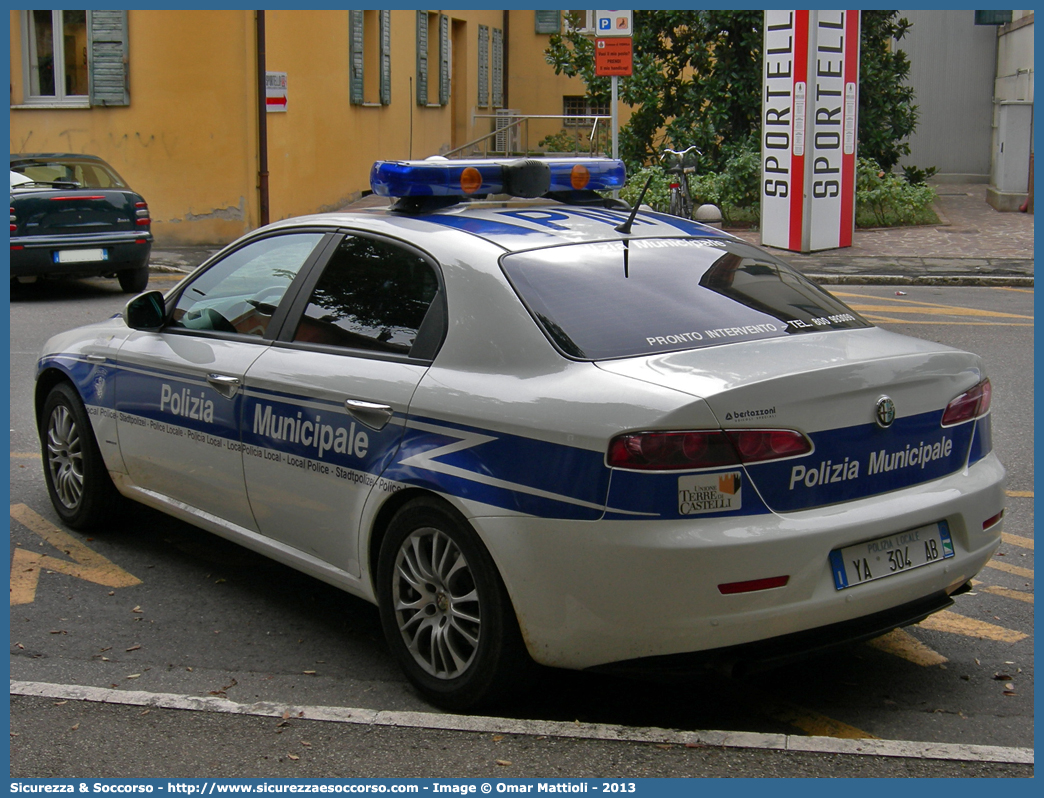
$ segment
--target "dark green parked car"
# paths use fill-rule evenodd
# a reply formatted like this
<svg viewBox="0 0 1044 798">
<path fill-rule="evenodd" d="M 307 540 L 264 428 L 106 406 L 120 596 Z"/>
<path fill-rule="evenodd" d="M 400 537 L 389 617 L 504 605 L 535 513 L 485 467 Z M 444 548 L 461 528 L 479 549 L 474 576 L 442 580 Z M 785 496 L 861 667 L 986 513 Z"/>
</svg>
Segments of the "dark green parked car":
<svg viewBox="0 0 1044 798">
<path fill-rule="evenodd" d="M 10 268 L 12 282 L 30 282 L 42 277 L 116 276 L 123 291 L 136 294 L 146 289 L 149 275 L 148 265 L 152 242 L 151 221 L 147 204 L 106 162 L 94 156 L 78 154 L 10 154 L 11 187 Z"/>
</svg>

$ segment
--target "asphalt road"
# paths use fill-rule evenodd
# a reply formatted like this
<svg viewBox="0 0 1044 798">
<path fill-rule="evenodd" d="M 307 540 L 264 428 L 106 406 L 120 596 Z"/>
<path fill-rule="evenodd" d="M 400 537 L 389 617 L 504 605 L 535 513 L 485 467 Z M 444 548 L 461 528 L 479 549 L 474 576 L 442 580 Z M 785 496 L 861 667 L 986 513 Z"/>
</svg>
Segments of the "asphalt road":
<svg viewBox="0 0 1044 798">
<path fill-rule="evenodd" d="M 26 682 L 220 698 L 243 705 L 258 702 L 437 713 L 408 687 L 385 649 L 375 608 L 250 552 L 142 507 L 133 507 L 104 532 L 88 537 L 62 529 L 46 498 L 31 408 L 33 366 L 44 339 L 55 332 L 112 315 L 126 302 L 111 280 L 18 287 L 11 300 L 11 467 L 12 540 L 11 677 Z M 504 715 L 509 718 L 691 730 L 1033 748 L 1033 289 L 836 286 L 831 290 L 879 325 L 984 354 L 993 384 L 994 445 L 1009 471 L 1009 499 L 1002 550 L 952 611 L 868 644 L 741 680 L 704 672 L 668 681 L 546 671 Z M 501 758 L 488 733 L 340 727 L 294 719 L 299 733 L 359 752 L 353 770 L 289 737 L 286 727 L 219 713 L 136 709 L 60 699 L 12 697 L 12 773 L 16 775 L 161 775 L 161 764 L 183 775 L 266 775 L 260 754 L 314 775 L 407 775 L 391 751 L 411 751 L 412 775 L 472 775 L 485 769 L 502 777 L 578 773 L 644 775 L 794 775 L 820 772 L 819 754 L 766 754 L 670 745 L 674 753 L 631 742 L 561 741 L 553 735 L 499 735 L 514 751 Z M 853 757 L 838 775 L 858 775 L 879 761 L 877 775 L 1026 775 L 1033 767 L 940 762 Z M 19 579 L 17 564 L 37 564 L 42 571 L 30 594 Z M 156 763 L 143 741 L 161 742 L 169 734 L 168 754 Z M 526 762 L 511 772 L 494 761 Z M 173 284 L 154 274 L 151 288 Z M 252 741 L 268 734 L 274 748 Z M 85 579 L 77 561 L 93 568 Z M 412 752 L 438 749 L 434 758 Z"/>
</svg>

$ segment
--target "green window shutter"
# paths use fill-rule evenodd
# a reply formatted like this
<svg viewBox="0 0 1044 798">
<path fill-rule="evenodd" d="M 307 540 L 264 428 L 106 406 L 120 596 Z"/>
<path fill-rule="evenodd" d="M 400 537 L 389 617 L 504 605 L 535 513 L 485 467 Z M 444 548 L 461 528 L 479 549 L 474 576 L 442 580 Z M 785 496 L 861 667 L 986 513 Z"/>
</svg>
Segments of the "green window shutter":
<svg viewBox="0 0 1044 798">
<path fill-rule="evenodd" d="M 535 14 L 535 34 L 554 34 L 560 32 L 561 10 L 538 10 L 534 12 Z"/>
<path fill-rule="evenodd" d="M 478 106 L 484 108 L 489 106 L 489 27 L 484 25 L 478 25 Z"/>
<path fill-rule="evenodd" d="M 416 46 L 417 50 L 416 101 L 418 105 L 427 105 L 428 99 L 427 85 L 428 81 L 428 15 L 426 11 L 418 10 L 417 18 Z"/>
<path fill-rule="evenodd" d="M 88 26 L 88 64 L 90 105 L 95 106 L 129 106 L 128 73 L 128 27 L 126 10 L 89 10 L 87 14 Z"/>
<path fill-rule="evenodd" d="M 349 68 L 350 72 L 349 76 L 350 104 L 362 104 L 364 100 L 364 12 L 360 10 L 349 10 L 349 53 L 350 61 Z"/>
<path fill-rule="evenodd" d="M 380 14 L 380 50 L 379 54 L 380 72 L 380 88 L 379 92 L 381 104 L 388 105 L 391 101 L 391 36 L 390 32 L 391 10 L 382 10 Z"/>
<path fill-rule="evenodd" d="M 439 15 L 439 105 L 445 105 L 449 103 L 451 90 L 450 75 L 450 53 L 449 20 L 448 15 Z"/>
<path fill-rule="evenodd" d="M 494 108 L 500 108 L 504 107 L 503 90 L 503 33 L 501 29 L 493 28 L 492 33 L 492 51 L 491 55 L 492 69 L 492 103 Z"/>
</svg>

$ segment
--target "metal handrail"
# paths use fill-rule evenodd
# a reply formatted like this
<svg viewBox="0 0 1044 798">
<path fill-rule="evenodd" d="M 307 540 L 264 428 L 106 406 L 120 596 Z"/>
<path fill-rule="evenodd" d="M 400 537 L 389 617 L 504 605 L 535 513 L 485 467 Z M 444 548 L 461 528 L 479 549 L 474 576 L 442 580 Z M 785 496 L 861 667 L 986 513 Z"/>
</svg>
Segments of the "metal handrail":
<svg viewBox="0 0 1044 798">
<path fill-rule="evenodd" d="M 591 115 L 522 115 L 508 124 L 442 154 L 447 158 L 466 157 L 473 155 L 471 151 L 482 145 L 483 157 L 488 157 L 490 150 L 489 144 L 492 139 L 495 143 L 496 136 L 517 127 L 524 128 L 524 146 L 518 154 L 530 155 L 532 151 L 529 145 L 529 119 L 559 119 L 565 121 L 593 120 L 589 136 L 589 154 L 594 154 L 600 122 L 611 122 L 611 116 Z M 475 114 L 472 119 L 504 119 L 504 115 L 486 114 Z M 492 152 L 501 153 L 494 148 Z M 573 152 L 580 151 L 578 146 Z M 579 143 L 579 135 L 575 138 Z"/>
</svg>

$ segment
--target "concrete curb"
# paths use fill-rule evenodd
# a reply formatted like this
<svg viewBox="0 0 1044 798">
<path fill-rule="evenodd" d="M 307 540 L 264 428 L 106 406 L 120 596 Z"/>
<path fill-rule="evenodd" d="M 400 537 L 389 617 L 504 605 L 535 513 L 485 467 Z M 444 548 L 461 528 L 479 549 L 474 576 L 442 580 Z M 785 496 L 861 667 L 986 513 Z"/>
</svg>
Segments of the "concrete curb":
<svg viewBox="0 0 1044 798">
<path fill-rule="evenodd" d="M 205 697 L 10 680 L 10 695 L 229 714 L 273 717 L 374 726 L 427 729 L 487 734 L 492 733 L 634 743 L 673 744 L 689 747 L 713 747 L 787 752 L 820 753 L 954 761 L 1034 765 L 1033 749 L 992 746 L 870 739 L 847 739 L 726 731 L 684 731 L 574 722 L 520 720 L 516 719 L 417 712 L 395 712 L 343 707 L 289 705 L 270 702 L 242 704 L 214 696 Z"/>
<path fill-rule="evenodd" d="M 850 275 L 831 273 L 822 273 L 802 272 L 805 276 L 823 285 L 884 285 L 941 286 L 1006 287 L 1034 287 L 1034 280 L 1032 276 L 991 275 L 943 275 L 915 276 L 888 274 L 876 274 Z"/>
</svg>

